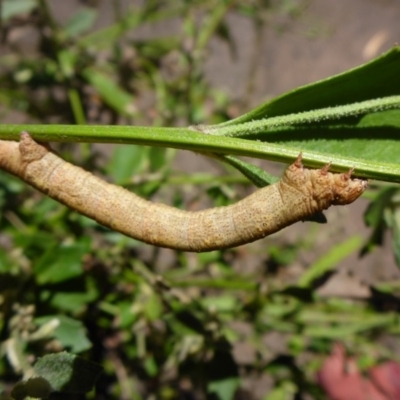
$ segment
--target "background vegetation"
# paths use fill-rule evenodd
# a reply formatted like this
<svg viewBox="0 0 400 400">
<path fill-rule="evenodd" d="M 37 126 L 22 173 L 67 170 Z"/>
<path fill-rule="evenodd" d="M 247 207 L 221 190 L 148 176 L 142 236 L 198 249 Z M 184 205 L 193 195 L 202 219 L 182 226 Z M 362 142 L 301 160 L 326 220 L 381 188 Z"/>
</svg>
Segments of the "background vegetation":
<svg viewBox="0 0 400 400">
<path fill-rule="evenodd" d="M 127 399 L 287 399 L 324 398 L 314 376 L 334 341 L 343 341 L 358 359 L 361 368 L 370 367 L 382 359 L 397 359 L 386 342 L 399 334 L 397 282 L 378 282 L 368 289 L 366 301 L 320 296 L 318 290 L 340 261 L 359 251 L 365 255 L 382 242 L 386 227 L 392 228 L 395 260 L 400 261 L 399 240 L 398 187 L 375 183 L 367 195 L 372 201 L 365 220 L 373 229 L 368 243 L 359 236 L 343 237 L 341 242 L 329 248 L 329 237 L 323 253 L 315 252 L 319 226 L 312 227 L 295 240 L 280 236 L 263 241 L 261 245 L 201 254 L 179 253 L 144 245 L 102 227 L 34 191 L 16 179 L 0 173 L 0 265 L 1 389 L 6 399 L 16 382 L 30 373 L 37 357 L 66 350 L 98 364 L 104 369 L 88 398 Z M 235 50 L 225 18 L 228 12 L 240 13 L 257 22 L 269 8 L 268 2 L 182 1 L 169 2 L 149 1 L 125 14 L 113 0 L 115 23 L 104 28 L 96 28 L 96 6 L 79 8 L 72 19 L 60 23 L 53 17 L 51 6 L 44 0 L 2 1 L 2 50 L 0 65 L 0 100 L 2 121 L 17 123 L 185 126 L 202 123 L 219 124 L 239 115 L 247 106 L 231 104 L 224 93 L 213 88 L 204 78 L 207 45 L 212 37 L 219 37 Z M 199 172 L 188 174 L 174 169 L 175 150 L 140 146 L 98 147 L 83 143 L 77 145 L 61 144 L 56 148 L 65 158 L 115 182 L 134 189 L 139 195 L 188 209 L 196 209 L 205 204 L 219 206 L 233 202 L 249 191 L 249 180 L 222 163 L 220 175 Z M 380 115 L 381 120 L 371 118 L 371 105 L 358 105 L 367 100 L 368 84 L 364 84 L 364 97 L 341 95 L 356 105 L 351 115 L 341 109 L 340 132 L 363 128 L 368 142 L 379 124 L 390 125 L 390 146 L 395 146 L 399 118 L 395 110 Z M 183 31 L 174 36 L 140 40 L 130 34 L 150 22 L 179 17 Z M 395 166 L 382 172 L 375 167 L 365 169 L 365 174 L 384 173 L 387 180 L 398 181 L 395 147 L 391 156 L 384 152 L 381 157 Z M 371 98 L 400 95 L 397 83 L 383 84 L 385 76 L 374 71 L 383 81 Z M 78 387 L 66 389 L 72 399 L 81 396 L 72 392 L 88 390 L 98 372 L 93 366 L 93 375 L 84 376 Z M 22 28 L 31 30 L 35 45 L 21 48 L 13 38 Z M 236 121 L 244 123 L 278 109 L 279 100 Z M 290 134 L 289 126 L 303 121 L 280 121 L 281 135 Z M 298 270 L 299 260 L 316 253 L 306 270 Z M 44 382 L 21 390 L 47 392 Z M 365 149 L 363 141 L 352 148 L 354 158 Z M 308 95 L 312 102 L 328 108 L 323 99 Z M 306 148 L 312 153 L 316 138 L 311 134 Z M 337 145 L 327 142 L 325 150 L 335 152 Z M 381 162 L 370 148 L 369 161 Z M 298 7 L 284 9 L 295 18 Z M 387 146 L 388 142 L 375 142 L 371 146 Z M 388 59 L 398 60 L 396 51 Z M 315 165 L 325 160 L 316 156 Z"/>
</svg>

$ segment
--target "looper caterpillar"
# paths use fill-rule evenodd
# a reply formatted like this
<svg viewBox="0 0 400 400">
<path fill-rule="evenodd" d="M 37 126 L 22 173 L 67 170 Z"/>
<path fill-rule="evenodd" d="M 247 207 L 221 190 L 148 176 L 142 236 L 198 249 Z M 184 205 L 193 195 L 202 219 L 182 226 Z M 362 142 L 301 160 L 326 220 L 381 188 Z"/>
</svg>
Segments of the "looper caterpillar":
<svg viewBox="0 0 400 400">
<path fill-rule="evenodd" d="M 232 247 L 255 241 L 296 222 L 301 221 L 333 205 L 343 205 L 351 203 L 363 193 L 367 185 L 367 180 L 351 179 L 352 170 L 346 173 L 336 174 L 328 172 L 329 164 L 318 170 L 310 170 L 303 167 L 300 154 L 295 162 L 289 166 L 279 182 L 259 190 L 233 205 L 194 212 L 183 211 L 172 207 L 147 201 L 121 187 L 106 182 L 86 171 L 65 161 L 53 153 L 48 145 L 36 143 L 27 132 L 21 132 L 21 142 L 1 141 L 0 152 L 0 168 L 19 177 L 26 182 L 54 199 L 109 228 L 146 243 L 179 250 L 201 252 Z"/>
</svg>

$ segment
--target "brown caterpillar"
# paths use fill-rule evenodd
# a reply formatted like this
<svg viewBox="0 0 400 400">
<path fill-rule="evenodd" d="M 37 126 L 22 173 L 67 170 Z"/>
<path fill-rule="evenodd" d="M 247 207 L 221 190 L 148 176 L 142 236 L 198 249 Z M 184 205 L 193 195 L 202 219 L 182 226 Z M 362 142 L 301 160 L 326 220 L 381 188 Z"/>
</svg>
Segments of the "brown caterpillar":
<svg viewBox="0 0 400 400">
<path fill-rule="evenodd" d="M 367 185 L 365 180 L 351 179 L 352 170 L 342 174 L 333 174 L 328 171 L 330 164 L 318 170 L 310 170 L 303 167 L 300 154 L 295 162 L 289 166 L 279 182 L 259 190 L 233 205 L 194 212 L 183 211 L 172 207 L 147 201 L 121 187 L 106 182 L 86 171 L 65 161 L 53 153 L 48 145 L 36 143 L 27 132 L 22 132 L 20 143 L 14 142 L 0 141 L 0 168 L 19 177 L 26 182 L 54 199 L 109 228 L 136 239 L 150 244 L 179 250 L 201 252 L 232 247 L 252 242 L 278 231 L 287 226 L 307 218 L 333 205 L 343 205 L 351 203 L 363 193 Z"/>
</svg>

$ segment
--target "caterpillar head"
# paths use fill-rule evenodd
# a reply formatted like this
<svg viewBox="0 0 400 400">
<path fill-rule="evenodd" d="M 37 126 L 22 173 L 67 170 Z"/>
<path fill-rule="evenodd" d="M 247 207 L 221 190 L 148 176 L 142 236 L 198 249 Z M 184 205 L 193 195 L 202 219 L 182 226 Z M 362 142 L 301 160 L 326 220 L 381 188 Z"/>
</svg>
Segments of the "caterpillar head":
<svg viewBox="0 0 400 400">
<path fill-rule="evenodd" d="M 331 174 L 331 178 L 333 185 L 334 199 L 332 202 L 333 205 L 343 205 L 351 203 L 357 199 L 365 190 L 367 188 L 368 182 L 367 180 L 356 179 L 352 179 L 351 176 L 354 170 L 352 167 L 347 173 L 335 174 Z"/>
<path fill-rule="evenodd" d="M 310 170 L 303 167 L 301 152 L 296 161 L 285 171 L 284 179 L 288 184 L 302 192 L 316 203 L 318 209 L 322 210 L 327 208 L 332 205 L 344 205 L 349 204 L 356 200 L 365 190 L 368 183 L 366 180 L 352 179 L 353 168 L 346 173 L 336 174 L 329 172 L 330 164 L 318 170 Z"/>
</svg>

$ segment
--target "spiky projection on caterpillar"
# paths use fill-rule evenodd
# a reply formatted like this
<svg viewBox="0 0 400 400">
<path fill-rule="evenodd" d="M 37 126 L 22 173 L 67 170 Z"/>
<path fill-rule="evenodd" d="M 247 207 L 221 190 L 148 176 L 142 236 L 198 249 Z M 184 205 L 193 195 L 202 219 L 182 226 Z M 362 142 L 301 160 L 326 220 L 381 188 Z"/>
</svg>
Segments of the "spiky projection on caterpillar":
<svg viewBox="0 0 400 400">
<path fill-rule="evenodd" d="M 351 179 L 352 169 L 348 173 L 336 174 L 328 172 L 329 164 L 320 170 L 310 170 L 303 167 L 300 154 L 294 163 L 287 168 L 281 180 L 274 184 L 258 190 L 251 195 L 233 205 L 194 212 L 183 211 L 172 207 L 147 201 L 120 187 L 106 182 L 86 171 L 65 161 L 53 153 L 48 145 L 36 143 L 27 132 L 23 132 L 19 143 L 15 142 L 1 141 L 0 152 L 0 167 L 54 199 L 107 227 L 143 242 L 158 246 L 185 251 L 202 252 L 233 247 L 248 243 L 272 234 L 293 223 L 307 219 L 333 205 L 343 205 L 351 203 L 363 193 L 367 185 L 367 180 Z"/>
</svg>

